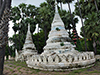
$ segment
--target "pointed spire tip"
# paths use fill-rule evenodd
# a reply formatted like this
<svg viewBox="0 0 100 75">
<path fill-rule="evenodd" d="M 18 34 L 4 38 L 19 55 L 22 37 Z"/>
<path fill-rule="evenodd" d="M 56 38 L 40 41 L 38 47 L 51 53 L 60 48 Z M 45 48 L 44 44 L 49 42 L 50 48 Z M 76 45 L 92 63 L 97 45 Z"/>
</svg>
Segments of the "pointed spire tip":
<svg viewBox="0 0 100 75">
<path fill-rule="evenodd" d="M 57 1 L 55 0 L 55 13 L 58 13 Z"/>
<path fill-rule="evenodd" d="M 30 24 L 28 22 L 28 31 L 30 31 Z"/>
</svg>

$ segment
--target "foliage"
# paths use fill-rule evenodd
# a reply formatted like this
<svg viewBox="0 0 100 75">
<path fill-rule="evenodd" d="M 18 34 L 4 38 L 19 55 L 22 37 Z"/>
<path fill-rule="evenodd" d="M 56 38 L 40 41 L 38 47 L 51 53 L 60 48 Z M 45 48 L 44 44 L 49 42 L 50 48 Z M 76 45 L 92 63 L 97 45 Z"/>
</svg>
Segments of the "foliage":
<svg viewBox="0 0 100 75">
<path fill-rule="evenodd" d="M 100 5 L 100 1 L 98 0 L 96 0 L 97 4 L 97 7 L 95 6 L 96 4 L 95 5 L 95 0 L 90 0 L 86 1 L 84 0 L 80 0 L 79 3 L 81 8 L 82 16 L 83 20 L 84 18 L 84 25 L 85 23 L 84 27 L 86 36 L 86 38 L 91 39 L 92 39 L 92 41 L 94 42 L 90 43 L 95 45 L 92 45 L 94 49 L 95 55 L 97 50 L 96 48 L 97 46 L 96 45 L 97 43 L 96 42 L 100 36 L 100 24 L 99 26 L 100 22 L 100 11 L 98 11 L 97 8 L 100 10 L 99 6 L 100 7 L 99 3 Z M 79 7 L 77 2 L 76 1 L 75 7 L 75 11 L 76 15 L 80 16 L 78 9 L 78 7 Z M 81 35 L 83 35 L 83 32 L 81 32 Z"/>
<path fill-rule="evenodd" d="M 99 24 L 100 24 L 99 14 L 94 12 L 92 12 L 92 13 L 87 15 L 88 20 L 87 18 L 85 22 L 84 21 L 85 27 L 84 25 L 85 31 L 85 32 L 87 35 L 87 37 L 91 37 L 94 38 L 92 37 L 97 38 L 100 34 L 100 28 Z"/>
<path fill-rule="evenodd" d="M 84 44 L 85 44 L 84 38 L 79 38 L 77 41 L 77 47 L 75 49 L 81 52 L 84 52 L 85 50 Z M 86 42 L 87 46 L 87 51 L 94 51 L 93 46 L 92 42 L 93 44 L 93 40 L 91 39 L 86 39 L 87 44 Z M 99 44 L 100 38 L 99 41 L 98 41 L 96 46 L 97 48 L 97 54 L 100 54 L 100 42 Z"/>
<path fill-rule="evenodd" d="M 26 35 L 22 34 L 18 34 L 16 35 L 12 35 L 14 36 L 9 38 L 10 43 L 14 44 L 12 45 L 14 49 L 21 50 L 23 47 L 23 45 L 25 41 Z M 16 38 L 15 39 L 15 37 L 16 37 Z"/>
<path fill-rule="evenodd" d="M 80 37 L 77 41 L 77 45 L 76 50 L 77 50 L 81 52 L 85 51 L 85 46 L 84 45 L 85 43 L 84 38 L 81 38 L 80 40 Z M 92 40 L 91 39 L 87 39 L 87 50 L 89 51 L 93 51 Z"/>
<path fill-rule="evenodd" d="M 59 31 L 61 30 L 57 27 L 56 30 Z"/>
<path fill-rule="evenodd" d="M 64 46 L 64 42 L 61 42 L 60 45 L 63 46 Z"/>
<path fill-rule="evenodd" d="M 96 12 L 97 11 L 94 3 L 94 0 L 84 1 L 86 0 L 80 0 L 79 4 L 80 4 L 81 9 L 82 13 L 82 17 L 85 19 L 84 24 L 85 24 L 84 28 L 85 30 L 85 34 L 87 34 L 86 37 L 89 38 L 94 38 L 92 37 L 97 38 L 100 34 L 100 30 L 99 32 L 100 26 L 99 27 L 100 21 L 100 12 L 99 14 L 100 11 Z M 80 16 L 79 13 L 78 9 L 78 5 L 76 1 L 75 10 L 76 15 Z M 100 1 L 98 0 L 97 3 L 98 8 L 100 5 L 99 6 Z M 83 34 L 83 32 L 80 33 Z M 100 8 L 99 7 L 99 9 L 100 9 Z"/>
<path fill-rule="evenodd" d="M 14 50 L 13 46 L 10 46 L 6 45 L 5 57 L 6 56 L 7 56 L 7 59 L 9 55 L 13 57 L 15 57 L 15 48 Z"/>
<path fill-rule="evenodd" d="M 65 3 L 70 3 L 75 0 L 62 0 L 64 4 Z"/>
<path fill-rule="evenodd" d="M 96 44 L 97 50 L 97 54 L 100 54 L 100 38 L 98 38 L 97 42 L 96 40 L 97 46 Z"/>
<path fill-rule="evenodd" d="M 40 32 L 33 35 L 33 41 L 35 45 L 37 50 L 38 50 L 38 53 L 42 53 L 43 52 L 43 48 L 45 45 L 45 40 L 43 40 L 44 38 L 44 33 L 45 32 L 41 31 Z M 40 48 L 37 48 L 38 47 Z"/>
<path fill-rule="evenodd" d="M 97 11 L 94 3 L 94 0 L 80 0 L 79 2 L 81 9 L 82 14 L 82 18 L 86 19 L 87 17 L 86 18 L 87 15 L 93 13 L 91 12 L 96 12 Z M 80 16 L 79 11 L 79 7 L 77 1 L 75 4 L 75 11 L 76 15 Z M 100 6 L 99 3 L 100 5 L 100 0 L 96 0 L 98 8 L 99 7 L 100 7 Z M 100 8 L 97 9 L 99 9 L 100 11 Z"/>
<path fill-rule="evenodd" d="M 33 5 L 28 4 L 30 5 L 28 5 L 23 3 L 19 5 L 17 6 L 19 7 L 14 6 L 16 7 L 11 8 L 11 18 L 10 18 L 13 22 L 14 24 L 13 29 L 15 32 L 15 34 L 18 30 L 20 34 L 21 33 L 26 34 L 27 30 L 27 26 L 29 22 L 31 27 L 31 32 L 33 33 L 34 32 L 36 23 L 34 19 L 35 19 L 36 11 L 37 8 Z"/>
<path fill-rule="evenodd" d="M 51 4 L 50 6 L 48 3 L 44 2 L 45 3 L 41 3 L 40 6 L 37 11 L 38 13 L 38 15 L 36 15 L 36 19 L 38 24 L 40 25 L 38 26 L 44 30 L 42 31 L 45 31 L 45 27 L 47 27 L 46 32 L 47 30 L 47 34 L 51 29 L 51 24 L 53 19 L 54 13 L 54 11 Z"/>
</svg>

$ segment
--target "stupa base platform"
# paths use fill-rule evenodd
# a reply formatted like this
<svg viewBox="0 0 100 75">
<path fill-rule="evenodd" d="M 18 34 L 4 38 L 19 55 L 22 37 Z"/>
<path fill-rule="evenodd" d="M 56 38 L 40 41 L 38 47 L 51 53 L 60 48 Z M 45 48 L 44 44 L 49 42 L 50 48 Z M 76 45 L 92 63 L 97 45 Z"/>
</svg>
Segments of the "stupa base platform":
<svg viewBox="0 0 100 75">
<path fill-rule="evenodd" d="M 93 52 L 87 52 L 79 53 L 81 52 L 75 53 L 69 52 L 65 53 L 57 54 L 54 52 L 53 54 L 53 51 L 50 55 L 50 53 L 46 55 L 41 55 L 43 54 L 39 55 L 34 55 L 26 61 L 26 62 L 28 66 L 29 67 L 35 69 L 43 70 L 48 71 L 64 71 L 71 70 L 75 70 L 83 68 L 85 68 L 93 66 L 95 61 L 94 54 Z"/>
<path fill-rule="evenodd" d="M 76 68 L 72 67 L 74 68 L 67 68 L 69 67 L 63 68 L 58 68 L 54 69 L 53 67 L 53 69 L 47 68 L 46 69 L 39 67 L 33 67 L 29 65 L 27 66 L 34 69 L 37 69 L 45 71 L 60 71 L 58 72 L 62 71 L 60 72 L 65 71 L 75 70 L 82 69 L 94 66 L 94 64 L 90 64 L 90 65 L 78 67 Z"/>
</svg>

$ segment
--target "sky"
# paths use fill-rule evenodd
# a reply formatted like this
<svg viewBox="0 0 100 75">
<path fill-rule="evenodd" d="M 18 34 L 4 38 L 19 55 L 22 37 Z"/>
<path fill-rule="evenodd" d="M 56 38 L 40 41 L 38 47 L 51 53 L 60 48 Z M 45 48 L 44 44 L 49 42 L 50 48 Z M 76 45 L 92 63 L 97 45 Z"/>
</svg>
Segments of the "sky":
<svg viewBox="0 0 100 75">
<path fill-rule="evenodd" d="M 12 7 L 17 6 L 21 3 L 31 4 L 37 6 L 35 7 L 39 7 L 39 5 L 43 2 L 45 2 L 45 0 L 12 0 Z M 13 26 L 13 24 L 10 20 L 9 25 L 10 23 L 9 28 L 8 36 L 11 37 L 13 36 L 14 32 L 12 28 Z M 80 18 L 79 21 L 76 25 L 76 28 L 79 35 L 80 35 L 80 29 L 82 25 L 81 24 Z M 77 0 L 73 1 L 70 5 L 72 12 L 73 12 L 75 8 L 74 9 L 74 5 L 76 1 Z M 63 6 L 63 10 L 64 8 L 67 12 L 68 10 L 68 6 L 69 5 L 65 4 Z M 78 18 L 79 18 L 79 17 L 78 16 Z M 37 29 L 36 28 L 36 30 L 37 30 Z M 36 31 L 35 30 L 35 32 L 36 32 Z"/>
</svg>

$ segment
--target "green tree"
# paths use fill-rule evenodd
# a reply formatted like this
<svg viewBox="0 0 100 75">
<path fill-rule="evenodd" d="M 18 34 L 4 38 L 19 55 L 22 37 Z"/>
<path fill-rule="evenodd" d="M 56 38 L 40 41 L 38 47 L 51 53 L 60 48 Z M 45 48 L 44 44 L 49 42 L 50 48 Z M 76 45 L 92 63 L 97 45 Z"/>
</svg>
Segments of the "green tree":
<svg viewBox="0 0 100 75">
<path fill-rule="evenodd" d="M 43 3 L 41 3 L 40 6 L 37 11 L 38 13 L 38 15 L 36 17 L 37 23 L 38 23 L 40 28 L 42 28 L 45 34 L 45 43 L 46 45 L 47 35 L 49 32 L 51 28 L 51 24 L 53 19 L 54 13 L 54 9 L 53 11 L 52 5 L 49 4 L 45 2 Z"/>
<path fill-rule="evenodd" d="M 73 35 L 77 36 L 73 38 L 77 38 L 76 41 L 78 38 L 78 34 L 76 28 L 76 23 L 75 25 L 76 21 L 72 18 L 74 17 L 71 11 L 70 3 L 75 0 L 63 0 L 64 5 L 66 3 L 67 3 L 69 8 L 70 16 L 72 20 L 72 24 L 73 32 L 74 30 L 76 34 Z M 68 25 L 69 29 L 71 28 L 70 24 L 69 27 Z M 77 20 L 77 19 L 76 18 L 76 20 Z M 74 40 L 73 39 L 73 41 L 74 41 Z M 77 45 L 77 44 L 76 43 L 76 45 Z"/>
<path fill-rule="evenodd" d="M 36 10 L 37 8 L 33 5 L 29 5 L 31 4 L 27 5 L 23 3 L 19 5 L 17 6 L 19 7 L 13 7 L 11 10 L 11 19 L 13 22 L 16 29 L 16 26 L 18 31 L 19 29 L 20 33 L 26 34 L 27 30 L 27 26 L 29 22 L 30 23 L 31 29 L 32 34 L 33 33 L 35 29 L 36 22 L 35 21 Z"/>
<path fill-rule="evenodd" d="M 14 44 L 12 45 L 14 50 L 17 49 L 17 50 L 21 50 L 23 47 L 24 41 L 25 43 L 25 37 L 27 37 L 23 34 L 20 34 L 22 35 L 18 34 L 15 35 L 12 35 L 14 36 L 9 38 L 10 43 Z M 20 35 L 20 43 L 19 43 L 19 37 Z M 20 47 L 19 49 L 19 44 L 20 46 Z M 16 42 L 17 40 L 18 42 Z M 16 37 L 16 38 L 15 39 L 15 37 Z M 12 52 L 12 54 L 13 54 L 13 53 Z"/>
<path fill-rule="evenodd" d="M 39 54 L 43 52 L 43 48 L 45 45 L 45 40 L 43 40 L 45 36 L 43 30 L 40 31 L 40 32 L 33 35 L 33 41 L 36 47 L 36 49 L 37 49 Z M 37 40 L 38 38 L 38 42 Z M 39 45 L 39 46 L 38 47 L 38 45 Z"/>
<path fill-rule="evenodd" d="M 97 53 L 96 44 L 96 39 L 97 41 L 100 35 L 100 30 L 99 32 L 100 25 L 99 27 L 100 21 L 100 12 L 99 14 L 100 10 L 99 12 L 100 8 L 99 8 L 97 12 L 97 7 L 96 8 L 94 0 L 90 0 L 86 1 L 84 0 L 80 0 L 79 4 L 80 4 L 81 9 L 82 13 L 82 18 L 85 19 L 84 24 L 85 24 L 84 28 L 85 30 L 86 38 L 90 39 L 90 37 L 93 41 L 93 45 L 95 54 Z M 75 11 L 76 15 L 80 16 L 79 13 L 78 8 L 78 4 L 76 1 L 75 7 Z M 99 7 L 100 7 L 99 3 L 100 5 L 100 1 L 99 0 L 95 1 L 97 2 L 97 6 Z M 80 33 L 83 34 L 83 32 Z"/>
<path fill-rule="evenodd" d="M 15 57 L 15 48 L 14 50 L 13 46 L 6 45 L 6 48 L 5 55 L 7 58 L 7 60 L 9 55 L 13 57 Z"/>
<path fill-rule="evenodd" d="M 82 16 L 83 19 L 87 19 L 87 15 L 90 14 L 92 13 L 90 12 L 96 12 L 97 10 L 95 6 L 95 5 L 94 1 L 98 2 L 97 3 L 97 6 L 100 7 L 99 3 L 100 5 L 100 1 L 99 0 L 86 0 L 88 1 L 84 0 L 80 0 L 79 3 L 81 8 Z M 75 14 L 79 16 L 80 16 L 78 9 L 79 8 L 78 3 L 77 1 L 75 4 Z M 100 10 L 100 8 L 97 9 Z"/>
<path fill-rule="evenodd" d="M 87 34 L 86 37 L 88 38 L 92 38 L 93 40 L 93 46 L 95 54 L 97 53 L 96 44 L 96 39 L 97 41 L 100 36 L 100 25 L 99 27 L 100 21 L 99 16 L 100 14 L 93 12 L 91 13 L 93 14 L 88 14 L 87 18 L 88 17 L 88 19 L 86 19 L 84 23 L 85 23 L 84 29 L 85 27 L 85 33 Z"/>
</svg>

